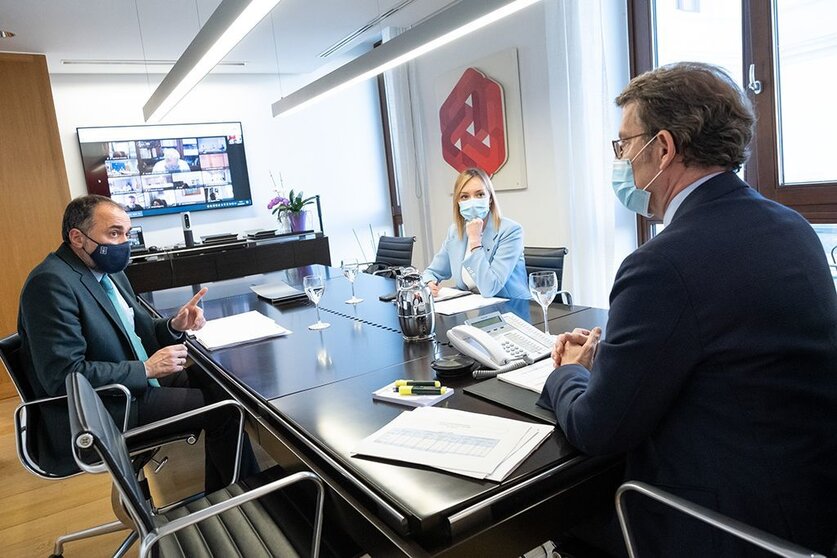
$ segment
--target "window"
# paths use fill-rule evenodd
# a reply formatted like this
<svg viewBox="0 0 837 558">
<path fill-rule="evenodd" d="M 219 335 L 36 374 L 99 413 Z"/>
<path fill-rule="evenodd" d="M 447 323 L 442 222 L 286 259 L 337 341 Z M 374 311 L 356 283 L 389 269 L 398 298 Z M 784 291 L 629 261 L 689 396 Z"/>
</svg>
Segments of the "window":
<svg viewBox="0 0 837 558">
<path fill-rule="evenodd" d="M 833 135 L 837 125 L 837 111 L 833 99 L 837 76 L 831 69 L 837 67 L 837 3 L 832 0 L 740 0 L 628 0 L 631 48 L 631 75 L 637 75 L 658 65 L 680 60 L 698 60 L 722 66 L 747 89 L 755 107 L 758 123 L 751 156 L 744 170 L 744 179 L 764 195 L 797 210 L 811 222 L 827 225 L 837 223 L 837 167 L 830 162 L 837 158 L 837 142 Z M 646 241 L 654 235 L 656 223 L 640 217 L 638 224 L 640 242 Z M 817 229 L 825 246 L 833 236 L 834 226 Z"/>
</svg>

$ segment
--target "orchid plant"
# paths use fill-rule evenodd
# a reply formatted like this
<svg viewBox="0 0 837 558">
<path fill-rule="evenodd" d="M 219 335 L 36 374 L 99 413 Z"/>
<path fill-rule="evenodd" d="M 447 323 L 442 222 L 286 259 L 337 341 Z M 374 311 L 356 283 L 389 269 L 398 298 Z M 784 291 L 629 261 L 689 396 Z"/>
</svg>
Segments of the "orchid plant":
<svg viewBox="0 0 837 558">
<path fill-rule="evenodd" d="M 267 208 L 271 210 L 273 214 L 279 215 L 284 212 L 297 213 L 301 212 L 305 206 L 311 204 L 316 199 L 316 195 L 304 198 L 302 191 L 296 193 L 291 189 L 287 198 L 279 194 L 268 203 Z"/>
</svg>

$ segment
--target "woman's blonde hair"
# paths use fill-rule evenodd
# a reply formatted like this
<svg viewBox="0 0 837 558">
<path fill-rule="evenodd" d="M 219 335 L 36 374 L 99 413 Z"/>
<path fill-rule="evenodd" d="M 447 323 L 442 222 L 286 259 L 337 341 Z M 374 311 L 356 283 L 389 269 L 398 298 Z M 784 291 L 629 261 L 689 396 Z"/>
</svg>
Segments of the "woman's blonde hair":
<svg viewBox="0 0 837 558">
<path fill-rule="evenodd" d="M 495 228 L 499 229 L 502 215 L 492 182 L 487 173 L 481 169 L 477 168 L 467 168 L 460 173 L 455 181 L 453 195 L 453 214 L 454 218 L 460 238 L 464 238 L 465 226 L 465 221 L 459 211 L 459 197 L 466 183 L 473 178 L 479 179 L 490 196 L 489 207 L 489 215 L 493 217 Z"/>
</svg>

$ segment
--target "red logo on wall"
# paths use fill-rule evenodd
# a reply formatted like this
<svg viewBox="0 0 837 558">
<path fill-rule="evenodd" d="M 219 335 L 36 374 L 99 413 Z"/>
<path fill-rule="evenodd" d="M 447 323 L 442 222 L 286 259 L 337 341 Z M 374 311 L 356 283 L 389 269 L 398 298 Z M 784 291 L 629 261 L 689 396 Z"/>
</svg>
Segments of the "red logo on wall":
<svg viewBox="0 0 837 558">
<path fill-rule="evenodd" d="M 444 160 L 459 172 L 469 167 L 478 167 L 492 175 L 505 164 L 507 157 L 505 129 L 505 118 L 502 86 L 474 68 L 467 68 L 440 108 L 440 119 L 442 150 Z"/>
</svg>

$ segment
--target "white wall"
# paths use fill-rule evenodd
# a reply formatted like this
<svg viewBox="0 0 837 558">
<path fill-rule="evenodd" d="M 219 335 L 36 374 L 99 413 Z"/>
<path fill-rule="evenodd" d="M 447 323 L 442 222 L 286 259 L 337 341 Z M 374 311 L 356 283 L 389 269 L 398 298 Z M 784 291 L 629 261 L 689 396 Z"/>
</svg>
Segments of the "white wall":
<svg viewBox="0 0 837 558">
<path fill-rule="evenodd" d="M 361 257 L 351 229 L 365 230 L 364 240 L 369 238 L 369 225 L 379 234 L 392 234 L 377 92 L 374 80 L 356 86 L 289 117 L 272 118 L 270 104 L 280 97 L 279 81 L 275 75 L 209 75 L 160 123 L 242 121 L 253 206 L 196 212 L 191 215 L 196 236 L 226 232 L 241 233 L 247 229 L 276 228 L 277 223 L 265 205 L 275 195 L 269 172 L 279 181 L 280 172 L 286 189 L 303 190 L 306 195 L 320 194 L 324 229 L 329 238 L 333 263 Z M 76 127 L 142 124 L 142 108 L 161 76 L 128 75 L 85 75 L 53 74 L 51 78 L 57 116 L 72 198 L 87 193 L 76 134 Z M 183 242 L 178 214 L 134 219 L 134 223 L 143 226 L 147 244 L 163 247 Z M 282 77 L 282 89 L 290 88 L 289 78 Z"/>
</svg>

